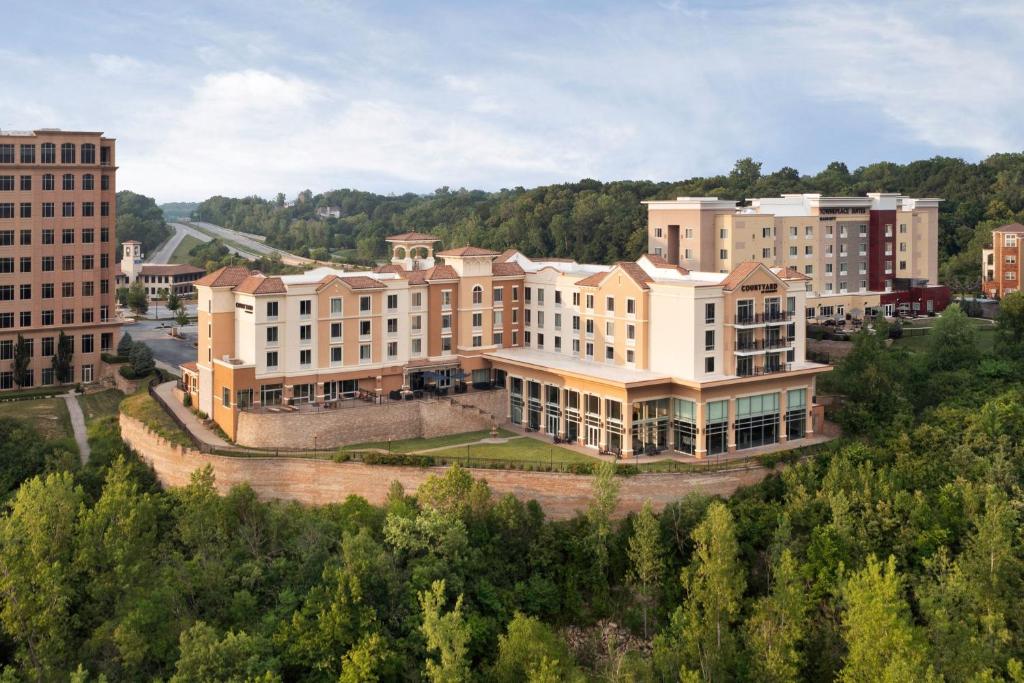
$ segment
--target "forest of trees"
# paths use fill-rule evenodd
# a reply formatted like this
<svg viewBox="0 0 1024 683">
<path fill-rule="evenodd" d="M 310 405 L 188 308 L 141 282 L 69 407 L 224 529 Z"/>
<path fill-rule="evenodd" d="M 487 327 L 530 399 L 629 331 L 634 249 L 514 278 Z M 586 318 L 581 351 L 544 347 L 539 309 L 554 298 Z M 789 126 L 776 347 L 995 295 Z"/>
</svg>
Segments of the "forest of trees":
<svg viewBox="0 0 1024 683">
<path fill-rule="evenodd" d="M 442 188 L 430 195 L 387 196 L 347 189 L 314 195 L 306 189 L 291 206 L 280 193 L 275 199 L 211 197 L 197 207 L 203 219 L 232 228 L 266 235 L 270 244 L 303 255 L 315 249 L 344 253 L 365 261 L 383 255 L 385 236 L 408 230 L 432 232 L 442 238 L 447 248 L 470 243 L 499 250 L 513 246 L 528 254 L 567 257 L 590 262 L 606 262 L 637 257 L 646 249 L 646 215 L 641 200 L 704 195 L 740 200 L 796 192 L 819 192 L 829 195 L 861 195 L 873 191 L 897 191 L 916 197 L 940 197 L 940 252 L 944 282 L 974 282 L 980 279 L 980 251 L 995 226 L 1024 218 L 1024 154 L 995 154 L 975 164 L 947 156 L 901 164 L 882 162 L 851 170 L 837 161 L 815 175 L 803 175 L 789 167 L 763 174 L 761 164 L 748 158 L 740 160 L 729 174 L 674 182 L 626 181 L 602 182 L 591 180 L 526 189 L 519 187 L 495 192 Z M 340 206 L 340 219 L 315 220 L 316 207 Z"/>
<path fill-rule="evenodd" d="M 120 246 L 124 241 L 133 240 L 141 242 L 143 246 L 143 253 L 148 254 L 171 236 L 172 232 L 165 222 L 163 213 L 152 198 L 126 190 L 117 192 L 116 198 L 117 206 L 116 231 L 118 243 L 118 253 L 116 258 L 120 260 Z"/>
<path fill-rule="evenodd" d="M 937 320 L 928 349 L 913 353 L 885 346 L 884 334 L 858 333 L 853 353 L 839 364 L 822 391 L 842 390 L 844 401 L 835 414 L 847 436 L 727 500 L 691 493 L 656 514 L 648 508 L 621 521 L 612 518 L 619 482 L 608 464 L 593 477 L 593 503 L 571 521 L 548 521 L 537 504 L 493 495 L 485 482 L 456 467 L 427 481 L 413 497 L 394 484 L 384 506 L 376 507 L 359 498 L 320 507 L 259 501 L 247 486 L 218 496 L 209 472 L 197 472 L 188 487 L 165 491 L 121 442 L 114 417 L 91 425 L 92 458 L 84 469 L 57 446 L 40 445 L 29 428 L 0 421 L 0 468 L 9 506 L 0 522 L 0 656 L 3 681 L 473 681 L 728 681 L 969 682 L 1024 681 L 1024 535 L 1024 293 L 1006 297 L 996 353 L 978 353 L 972 324 L 955 304 Z"/>
</svg>

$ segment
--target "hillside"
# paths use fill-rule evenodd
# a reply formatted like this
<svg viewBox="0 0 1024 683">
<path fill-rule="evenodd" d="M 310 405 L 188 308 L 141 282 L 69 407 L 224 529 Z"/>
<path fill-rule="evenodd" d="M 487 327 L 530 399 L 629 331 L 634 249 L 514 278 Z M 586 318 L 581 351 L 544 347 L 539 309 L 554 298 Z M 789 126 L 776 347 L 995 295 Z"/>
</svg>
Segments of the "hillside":
<svg viewBox="0 0 1024 683">
<path fill-rule="evenodd" d="M 442 187 L 430 195 L 381 195 L 346 188 L 315 195 L 305 190 L 290 207 L 282 194 L 275 199 L 211 197 L 197 206 L 205 219 L 228 227 L 266 235 L 268 243 L 300 254 L 312 249 L 319 257 L 337 251 L 348 257 L 368 259 L 384 255 L 384 236 L 406 230 L 434 232 L 450 247 L 471 243 L 496 249 L 516 247 L 529 254 L 542 254 L 603 263 L 638 256 L 645 248 L 646 215 L 641 200 L 689 195 L 708 195 L 731 199 L 815 191 L 830 195 L 861 195 L 873 191 L 898 191 L 916 197 L 943 197 L 940 215 L 940 252 L 943 281 L 974 281 L 980 277 L 980 252 L 994 226 L 1024 218 L 1024 154 L 995 154 L 976 164 L 945 156 L 903 164 L 881 162 L 851 170 L 839 161 L 811 176 L 788 167 L 764 174 L 760 163 L 748 158 L 739 160 L 728 174 L 693 178 L 677 182 L 624 181 L 604 182 L 589 180 L 527 189 L 520 187 L 492 192 Z M 342 217 L 316 221 L 315 209 L 320 206 L 340 206 Z"/>
</svg>

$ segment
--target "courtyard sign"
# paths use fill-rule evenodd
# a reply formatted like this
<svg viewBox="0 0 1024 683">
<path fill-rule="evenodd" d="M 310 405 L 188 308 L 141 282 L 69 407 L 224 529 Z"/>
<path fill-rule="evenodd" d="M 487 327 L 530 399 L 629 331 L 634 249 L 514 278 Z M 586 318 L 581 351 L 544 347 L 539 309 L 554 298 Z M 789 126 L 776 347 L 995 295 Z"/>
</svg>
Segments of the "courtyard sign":
<svg viewBox="0 0 1024 683">
<path fill-rule="evenodd" d="M 778 289 L 778 283 L 764 283 L 762 284 L 746 284 L 741 286 L 741 291 L 745 292 L 750 291 L 756 291 L 766 293 L 776 292 Z"/>
</svg>

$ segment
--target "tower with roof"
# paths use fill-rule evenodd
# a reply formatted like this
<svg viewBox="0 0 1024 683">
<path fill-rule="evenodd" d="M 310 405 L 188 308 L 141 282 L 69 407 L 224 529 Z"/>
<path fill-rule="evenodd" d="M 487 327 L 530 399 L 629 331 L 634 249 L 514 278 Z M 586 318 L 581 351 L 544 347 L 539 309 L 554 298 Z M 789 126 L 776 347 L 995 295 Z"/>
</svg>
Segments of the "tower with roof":
<svg viewBox="0 0 1024 683">
<path fill-rule="evenodd" d="M 385 238 L 391 249 L 391 264 L 400 266 L 409 271 L 431 268 L 434 264 L 434 245 L 441 240 L 435 236 L 428 234 L 416 232 L 407 232 Z"/>
</svg>

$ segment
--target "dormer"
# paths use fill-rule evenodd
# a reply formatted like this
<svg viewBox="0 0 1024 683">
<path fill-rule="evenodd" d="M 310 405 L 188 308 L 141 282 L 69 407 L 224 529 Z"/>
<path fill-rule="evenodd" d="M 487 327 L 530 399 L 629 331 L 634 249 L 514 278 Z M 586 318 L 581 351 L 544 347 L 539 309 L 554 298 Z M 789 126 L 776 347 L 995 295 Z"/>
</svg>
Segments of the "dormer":
<svg viewBox="0 0 1024 683">
<path fill-rule="evenodd" d="M 440 240 L 436 236 L 415 232 L 408 232 L 388 237 L 384 240 L 391 246 L 391 264 L 401 266 L 405 271 L 423 270 L 434 266 L 434 245 Z"/>
</svg>

